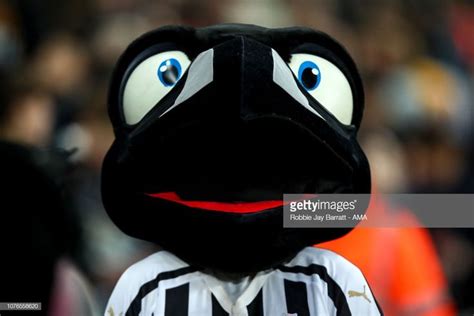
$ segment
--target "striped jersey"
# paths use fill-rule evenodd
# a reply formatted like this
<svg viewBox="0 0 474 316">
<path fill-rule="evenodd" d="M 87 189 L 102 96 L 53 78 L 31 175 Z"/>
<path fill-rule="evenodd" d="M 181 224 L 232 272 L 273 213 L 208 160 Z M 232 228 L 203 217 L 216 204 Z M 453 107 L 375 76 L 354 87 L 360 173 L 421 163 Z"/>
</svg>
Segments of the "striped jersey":
<svg viewBox="0 0 474 316">
<path fill-rule="evenodd" d="M 133 315 L 148 316 L 267 316 L 345 315 L 362 315 L 366 316 L 382 314 L 364 277 L 359 269 L 341 256 L 328 250 L 306 247 L 289 262 L 272 269 L 259 272 L 253 277 L 235 283 L 223 281 L 190 266 L 169 252 L 163 251 L 158 252 L 129 267 L 120 278 L 110 298 L 105 312 L 105 316 L 129 316 Z"/>
</svg>

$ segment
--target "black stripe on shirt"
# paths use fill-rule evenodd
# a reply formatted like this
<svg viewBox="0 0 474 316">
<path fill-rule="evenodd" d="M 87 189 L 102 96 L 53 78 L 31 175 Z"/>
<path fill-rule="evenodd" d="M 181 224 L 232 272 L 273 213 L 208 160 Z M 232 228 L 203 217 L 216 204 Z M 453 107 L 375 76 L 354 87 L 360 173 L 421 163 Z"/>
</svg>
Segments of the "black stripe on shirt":
<svg viewBox="0 0 474 316">
<path fill-rule="evenodd" d="M 339 316 L 350 316 L 351 314 L 346 298 L 342 290 L 338 284 L 331 278 L 327 272 L 326 267 L 319 265 L 314 264 L 307 266 L 292 266 L 294 267 L 280 266 L 276 268 L 282 272 L 293 273 L 301 273 L 309 276 L 315 274 L 317 274 L 321 279 L 327 283 L 328 295 L 333 302 L 337 310 L 336 315 Z"/>
<path fill-rule="evenodd" d="M 260 290 L 256 297 L 254 299 L 247 307 L 248 315 L 257 316 L 264 316 L 263 305 L 263 297 L 262 290 Z"/>
<path fill-rule="evenodd" d="M 310 316 L 308 302 L 308 297 L 306 285 L 304 282 L 300 282 L 288 280 L 285 279 L 284 282 L 285 294 L 287 306 L 287 313 L 294 314 L 300 316 Z"/>
<path fill-rule="evenodd" d="M 173 288 L 167 289 L 165 293 L 165 316 L 188 316 L 189 294 L 189 282 L 180 286 Z"/>
<path fill-rule="evenodd" d="M 180 269 L 159 273 L 154 279 L 147 282 L 142 285 L 139 290 L 137 294 L 131 303 L 124 316 L 132 316 L 137 315 L 140 313 L 142 305 L 141 302 L 144 297 L 152 291 L 156 289 L 161 281 L 175 278 L 191 273 L 198 271 L 198 269 L 191 267 L 185 267 Z"/>
<path fill-rule="evenodd" d="M 225 311 L 217 300 L 213 294 L 212 297 L 212 316 L 229 316 L 229 314 Z"/>
</svg>

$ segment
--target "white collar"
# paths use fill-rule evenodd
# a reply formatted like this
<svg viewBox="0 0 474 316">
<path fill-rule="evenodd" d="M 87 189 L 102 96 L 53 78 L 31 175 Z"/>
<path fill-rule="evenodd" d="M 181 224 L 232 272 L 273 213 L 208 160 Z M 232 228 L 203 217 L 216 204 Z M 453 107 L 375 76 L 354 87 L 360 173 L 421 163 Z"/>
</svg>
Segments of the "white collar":
<svg viewBox="0 0 474 316">
<path fill-rule="evenodd" d="M 212 275 L 204 274 L 203 280 L 204 280 L 207 286 L 225 311 L 233 315 L 247 315 L 246 308 L 255 298 L 263 286 L 266 280 L 274 270 L 269 270 L 265 271 L 262 271 L 258 273 L 250 280 L 248 285 L 243 292 L 234 303 L 232 299 L 226 291 L 224 285 L 230 283 L 227 281 L 223 281 Z"/>
</svg>

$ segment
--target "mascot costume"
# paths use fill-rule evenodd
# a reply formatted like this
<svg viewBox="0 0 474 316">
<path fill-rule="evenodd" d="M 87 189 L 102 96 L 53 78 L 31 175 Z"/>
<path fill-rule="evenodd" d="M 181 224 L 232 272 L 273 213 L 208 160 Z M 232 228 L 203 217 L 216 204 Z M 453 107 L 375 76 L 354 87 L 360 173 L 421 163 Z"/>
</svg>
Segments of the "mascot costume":
<svg viewBox="0 0 474 316">
<path fill-rule="evenodd" d="M 326 34 L 304 28 L 269 29 L 251 25 L 220 25 L 199 29 L 177 26 L 164 27 L 145 34 L 131 44 L 118 61 L 111 82 L 108 107 L 116 138 L 103 163 L 102 192 L 104 205 L 113 222 L 128 235 L 156 243 L 163 249 L 130 267 L 119 280 L 106 308 L 106 315 L 194 315 L 205 316 L 228 315 L 381 315 L 380 310 L 360 270 L 336 253 L 307 246 L 341 237 L 352 228 L 283 228 L 283 193 L 370 193 L 370 174 L 368 162 L 356 139 L 363 112 L 363 88 L 355 64 L 342 46 Z"/>
</svg>

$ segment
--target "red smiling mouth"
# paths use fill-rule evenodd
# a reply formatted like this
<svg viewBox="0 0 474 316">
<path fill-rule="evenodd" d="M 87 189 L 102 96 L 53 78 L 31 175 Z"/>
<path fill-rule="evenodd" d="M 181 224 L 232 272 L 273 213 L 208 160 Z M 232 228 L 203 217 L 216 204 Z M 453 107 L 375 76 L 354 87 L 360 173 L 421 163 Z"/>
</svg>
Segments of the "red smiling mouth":
<svg viewBox="0 0 474 316">
<path fill-rule="evenodd" d="M 176 192 L 163 192 L 161 193 L 147 193 L 147 195 L 151 197 L 173 202 L 197 209 L 230 213 L 237 213 L 241 214 L 250 213 L 254 213 L 282 206 L 286 203 L 282 200 L 275 200 L 252 202 L 223 202 L 209 201 L 187 200 L 183 200 Z"/>
</svg>

